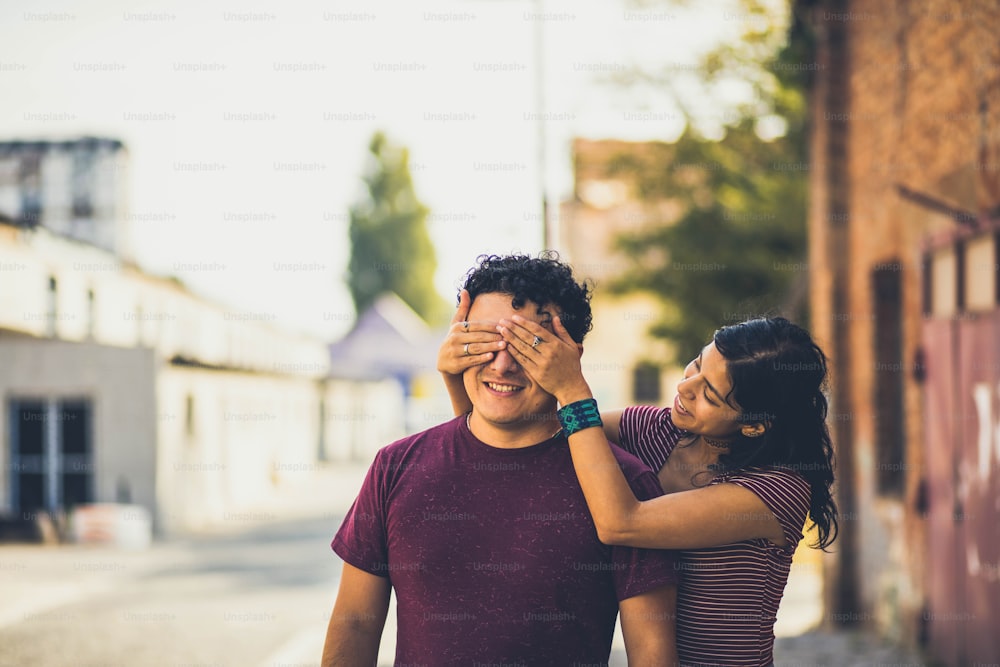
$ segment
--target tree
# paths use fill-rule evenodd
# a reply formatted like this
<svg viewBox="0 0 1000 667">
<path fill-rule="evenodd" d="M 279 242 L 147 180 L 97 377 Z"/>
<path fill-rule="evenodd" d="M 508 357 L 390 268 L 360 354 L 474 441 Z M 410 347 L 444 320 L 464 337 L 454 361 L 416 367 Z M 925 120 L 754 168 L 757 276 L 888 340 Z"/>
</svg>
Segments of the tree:
<svg viewBox="0 0 1000 667">
<path fill-rule="evenodd" d="M 377 132 L 369 143 L 370 161 L 364 180 L 367 192 L 350 210 L 349 236 L 351 245 L 351 255 L 348 268 L 348 285 L 357 314 L 363 313 L 384 292 L 393 291 L 427 322 L 436 321 L 444 311 L 443 300 L 434 288 L 433 280 L 437 265 L 434 249 L 426 227 L 426 219 L 429 211 L 417 198 L 410 173 L 408 149 L 391 144 L 382 132 Z"/>
<path fill-rule="evenodd" d="M 652 335 L 672 341 L 677 362 L 695 357 L 716 328 L 758 315 L 782 314 L 801 321 L 805 316 L 807 187 L 808 164 L 806 134 L 805 92 L 810 68 L 811 41 L 803 25 L 793 16 L 784 44 L 776 46 L 774 22 L 763 22 L 747 32 L 741 43 L 727 45 L 705 57 L 700 71 L 705 87 L 737 75 L 754 89 L 753 100 L 722 116 L 728 119 L 722 138 L 714 141 L 699 134 L 697 121 L 682 101 L 677 105 L 689 115 L 687 129 L 675 143 L 661 145 L 658 159 L 652 164 L 623 159 L 610 168 L 630 172 L 645 199 L 673 201 L 680 213 L 671 219 L 619 239 L 618 245 L 631 260 L 631 266 L 612 287 L 619 292 L 638 290 L 655 293 L 665 304 L 665 317 L 651 327 Z M 748 12 L 763 11 L 758 3 L 744 2 Z"/>
</svg>

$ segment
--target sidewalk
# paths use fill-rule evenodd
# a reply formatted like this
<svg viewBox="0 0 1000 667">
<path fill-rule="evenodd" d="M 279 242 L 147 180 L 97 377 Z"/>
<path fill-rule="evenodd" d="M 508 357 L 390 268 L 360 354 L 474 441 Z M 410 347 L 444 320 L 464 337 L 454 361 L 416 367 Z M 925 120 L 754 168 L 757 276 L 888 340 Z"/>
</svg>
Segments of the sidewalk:
<svg viewBox="0 0 1000 667">
<path fill-rule="evenodd" d="M 932 667 L 932 663 L 925 662 L 922 658 L 900 648 L 880 641 L 871 636 L 848 632 L 813 630 L 794 637 L 778 637 L 775 642 L 774 655 L 774 667 Z M 608 667 L 627 667 L 627 659 L 623 648 L 615 647 Z"/>
<path fill-rule="evenodd" d="M 798 636 L 780 638 L 776 640 L 774 654 L 776 667 L 930 667 L 931 663 L 925 661 L 922 657 L 871 636 L 847 631 L 811 631 Z"/>
<path fill-rule="evenodd" d="M 0 607 L 0 628 L 52 614 L 58 614 L 58 608 L 86 598 L 120 589 L 144 574 L 168 565 L 182 562 L 185 558 L 183 551 L 168 543 L 159 543 L 146 550 L 130 551 L 111 546 L 96 546 L 68 544 L 51 546 L 28 544 L 0 544 L 0 588 L 3 592 L 3 603 Z"/>
<path fill-rule="evenodd" d="M 807 546 L 815 537 L 809 534 L 796 550 L 774 629 L 776 637 L 774 652 L 775 667 L 857 667 L 866 666 L 889 667 L 923 667 L 926 663 L 920 658 L 874 636 L 855 632 L 832 630 L 820 630 L 824 615 L 821 601 L 823 597 L 822 552 Z"/>
<path fill-rule="evenodd" d="M 253 529 L 255 521 L 220 524 L 164 541 L 156 540 L 148 549 L 130 550 L 107 545 L 0 543 L 0 589 L 3 601 L 0 605 L 0 628 L 46 614 L 57 613 L 58 608 L 86 598 L 124 588 L 128 582 L 161 568 L 182 564 L 191 555 L 184 545 L 203 536 Z M 309 475 L 302 475 L 284 481 L 260 508 L 253 508 L 246 513 L 263 519 L 257 523 L 285 521 L 308 518 L 343 516 L 355 497 L 369 465 L 356 463 L 326 465 Z M 332 551 L 317 556 L 336 558 Z"/>
</svg>

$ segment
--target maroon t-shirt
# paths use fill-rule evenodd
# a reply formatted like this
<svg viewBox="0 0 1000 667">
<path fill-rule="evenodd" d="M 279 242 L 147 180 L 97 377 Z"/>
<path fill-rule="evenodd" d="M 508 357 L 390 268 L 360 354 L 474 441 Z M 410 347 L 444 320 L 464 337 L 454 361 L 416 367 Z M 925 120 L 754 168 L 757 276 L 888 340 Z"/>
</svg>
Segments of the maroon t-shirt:
<svg viewBox="0 0 1000 667">
<path fill-rule="evenodd" d="M 609 657 L 618 601 L 679 581 L 673 552 L 605 546 L 599 540 L 572 465 L 566 438 L 557 437 L 527 448 L 501 449 L 488 446 L 470 434 L 463 416 L 380 449 L 356 500 L 332 542 L 333 550 L 347 563 L 375 575 L 388 577 L 396 593 L 398 626 L 396 664 L 449 665 L 540 665 L 605 664 Z M 614 448 L 627 479 L 640 500 L 662 495 L 656 476 L 633 456 Z"/>
</svg>

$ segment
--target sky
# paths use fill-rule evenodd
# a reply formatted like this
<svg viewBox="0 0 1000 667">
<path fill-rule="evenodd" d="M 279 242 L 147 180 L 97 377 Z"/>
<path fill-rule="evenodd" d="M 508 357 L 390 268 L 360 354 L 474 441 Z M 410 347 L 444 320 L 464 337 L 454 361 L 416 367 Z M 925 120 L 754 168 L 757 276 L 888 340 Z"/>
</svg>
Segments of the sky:
<svg viewBox="0 0 1000 667">
<path fill-rule="evenodd" d="M 134 259 L 152 274 L 177 276 L 195 292 L 229 307 L 267 316 L 280 327 L 336 340 L 348 330 L 355 316 L 344 281 L 349 251 L 347 232 L 350 206 L 362 195 L 368 140 L 377 129 L 409 149 L 416 194 L 432 211 L 427 224 L 439 259 L 435 286 L 451 302 L 462 277 L 480 253 L 537 252 L 543 248 L 542 190 L 553 206 L 572 192 L 570 143 L 574 137 L 669 141 L 679 136 L 684 124 L 669 98 L 654 88 L 614 84 L 611 79 L 633 68 L 674 72 L 681 90 L 699 54 L 720 41 L 736 39 L 748 21 L 728 0 L 681 4 L 613 0 L 597 3 L 545 0 L 329 2 L 205 1 L 141 2 L 43 0 L 0 5 L 0 79 L 6 103 L 0 106 L 0 140 L 97 136 L 121 139 L 129 149 L 128 197 Z M 709 120 L 717 106 L 701 101 Z"/>
</svg>

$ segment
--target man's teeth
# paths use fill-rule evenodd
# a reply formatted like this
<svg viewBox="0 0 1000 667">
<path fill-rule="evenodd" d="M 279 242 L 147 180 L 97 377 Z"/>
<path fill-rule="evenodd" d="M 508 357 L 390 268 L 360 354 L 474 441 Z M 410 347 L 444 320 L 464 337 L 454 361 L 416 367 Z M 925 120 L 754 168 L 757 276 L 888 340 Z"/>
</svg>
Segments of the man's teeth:
<svg viewBox="0 0 1000 667">
<path fill-rule="evenodd" d="M 493 383 L 487 383 L 487 386 L 493 390 L 502 393 L 508 393 L 516 391 L 521 388 L 510 385 L 504 385 Z"/>
</svg>

